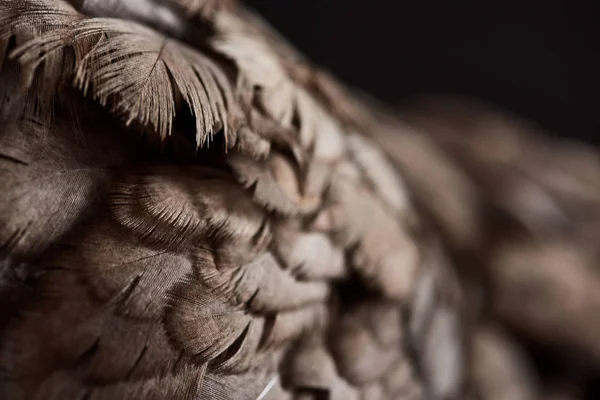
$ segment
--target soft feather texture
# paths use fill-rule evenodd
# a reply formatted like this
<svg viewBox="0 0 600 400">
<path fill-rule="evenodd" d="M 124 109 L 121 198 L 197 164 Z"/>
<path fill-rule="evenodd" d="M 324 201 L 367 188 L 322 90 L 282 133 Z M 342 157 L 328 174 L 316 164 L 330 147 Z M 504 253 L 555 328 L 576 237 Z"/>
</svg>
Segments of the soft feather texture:
<svg viewBox="0 0 600 400">
<path fill-rule="evenodd" d="M 224 129 L 227 136 L 228 124 L 226 110 L 232 99 L 232 89 L 223 72 L 205 55 L 141 25 L 117 19 L 85 18 L 61 0 L 55 2 L 32 0 L 15 7 L 4 5 L 1 9 L 3 17 L 0 21 L 4 27 L 3 40 L 8 41 L 13 34 L 17 39 L 17 48 L 10 53 L 25 67 L 24 86 L 30 86 L 36 70 L 43 60 L 43 75 L 50 78 L 39 83 L 43 94 L 59 90 L 61 84 L 71 81 L 86 94 L 90 91 L 92 96 L 105 106 L 118 115 L 123 117 L 127 125 L 135 121 L 144 126 L 150 126 L 163 138 L 170 134 L 176 111 L 175 99 L 180 96 L 194 115 L 196 122 L 196 139 L 199 146 L 210 140 L 216 131 Z"/>
<path fill-rule="evenodd" d="M 172 0 L 100 1 L 25 0 L 0 2 L 0 108 L 0 240 L 0 309 L 12 309 L 0 322 L 0 397 L 8 399 L 350 399 L 497 399 L 502 389 L 522 398 L 534 398 L 538 392 L 526 358 L 515 343 L 520 336 L 579 352 L 589 365 L 598 365 L 596 314 L 598 190 L 596 178 L 600 165 L 596 151 L 555 143 L 522 127 L 467 107 L 446 114 L 427 108 L 408 114 L 408 124 L 395 120 L 372 101 L 360 99 L 310 64 L 255 15 L 226 0 Z M 508 333 L 486 327 L 506 324 Z"/>
<path fill-rule="evenodd" d="M 108 165 L 91 152 L 85 145 L 78 140 L 75 130 L 63 122 L 47 128 L 35 120 L 24 120 L 7 125 L 0 134 L 0 172 L 2 176 L 0 183 L 0 191 L 3 195 L 2 212 L 0 219 L 0 246 L 3 252 L 11 256 L 22 257 L 41 252 L 62 235 L 72 228 L 81 216 L 91 211 L 98 198 L 107 187 L 109 175 Z"/>
</svg>

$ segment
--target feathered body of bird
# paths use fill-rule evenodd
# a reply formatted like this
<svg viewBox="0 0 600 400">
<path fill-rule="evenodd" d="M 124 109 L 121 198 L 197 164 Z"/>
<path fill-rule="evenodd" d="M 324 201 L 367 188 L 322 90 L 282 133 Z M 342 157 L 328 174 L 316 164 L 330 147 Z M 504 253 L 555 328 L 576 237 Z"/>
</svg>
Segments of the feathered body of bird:
<svg viewBox="0 0 600 400">
<path fill-rule="evenodd" d="M 539 341 L 584 354 L 591 364 L 600 359 L 595 322 L 585 320 L 596 313 L 596 223 L 599 198 L 597 154 L 583 147 L 565 147 L 483 110 L 417 107 L 401 123 L 373 101 L 356 97 L 299 55 L 255 15 L 229 0 L 1 0 L 0 7 L 0 391 L 1 399 L 85 400 L 117 399 L 534 399 L 544 395 L 513 336 L 500 330 L 503 325 Z"/>
</svg>

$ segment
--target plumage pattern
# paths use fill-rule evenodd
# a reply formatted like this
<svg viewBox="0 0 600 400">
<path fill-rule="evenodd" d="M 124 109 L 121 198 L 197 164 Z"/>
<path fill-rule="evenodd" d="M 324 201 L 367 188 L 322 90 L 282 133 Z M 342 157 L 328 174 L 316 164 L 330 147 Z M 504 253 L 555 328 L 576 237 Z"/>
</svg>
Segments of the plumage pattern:
<svg viewBox="0 0 600 400">
<path fill-rule="evenodd" d="M 24 0 L 0 2 L 0 145 L 0 396 L 9 399 L 376 399 L 535 399 L 541 391 L 515 339 L 499 327 L 504 325 L 524 336 L 584 353 L 595 366 L 600 356 L 596 344 L 597 279 L 594 268 L 598 193 L 595 177 L 600 165 L 594 152 L 575 147 L 567 149 L 511 126 L 508 139 L 479 126 L 468 126 L 424 107 L 407 114 L 408 124 L 394 119 L 376 104 L 355 97 L 324 72 L 314 68 L 255 15 L 228 0 Z M 467 113 L 463 122 L 479 119 Z"/>
</svg>

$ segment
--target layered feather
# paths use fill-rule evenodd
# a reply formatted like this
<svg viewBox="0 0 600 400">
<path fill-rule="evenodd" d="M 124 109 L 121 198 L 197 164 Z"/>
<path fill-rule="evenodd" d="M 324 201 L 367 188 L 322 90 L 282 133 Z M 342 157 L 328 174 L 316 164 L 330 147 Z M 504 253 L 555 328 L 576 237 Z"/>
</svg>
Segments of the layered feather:
<svg viewBox="0 0 600 400">
<path fill-rule="evenodd" d="M 9 193 L 0 206 L 0 236 L 2 277 L 23 274 L 31 288 L 2 333 L 0 393 L 7 398 L 89 399 L 170 398 L 259 399 L 314 398 L 347 399 L 458 399 L 477 391 L 492 399 L 499 392 L 491 374 L 518 398 L 534 397 L 535 385 L 521 368 L 518 379 L 508 371 L 525 363 L 509 338 L 481 327 L 480 314 L 487 309 L 491 318 L 549 345 L 565 344 L 597 364 L 596 328 L 591 317 L 597 312 L 595 260 L 598 161 L 595 153 L 573 147 L 563 150 L 535 136 L 517 134 L 506 139 L 461 125 L 457 130 L 471 135 L 440 135 L 439 127 L 453 127 L 451 117 L 432 127 L 413 117 L 414 129 L 353 98 L 325 73 L 314 69 L 258 18 L 223 1 L 166 1 L 149 8 L 155 0 L 103 3 L 95 1 L 27 0 L 0 4 L 0 56 L 9 55 L 0 76 L 2 90 L 18 90 L 17 78 L 22 80 L 20 96 L 1 98 L 2 120 L 10 123 L 0 133 L 0 194 Z M 153 140 L 131 141 L 140 130 L 162 143 L 158 152 Z M 0 301 L 9 295 L 0 287 Z"/>
</svg>

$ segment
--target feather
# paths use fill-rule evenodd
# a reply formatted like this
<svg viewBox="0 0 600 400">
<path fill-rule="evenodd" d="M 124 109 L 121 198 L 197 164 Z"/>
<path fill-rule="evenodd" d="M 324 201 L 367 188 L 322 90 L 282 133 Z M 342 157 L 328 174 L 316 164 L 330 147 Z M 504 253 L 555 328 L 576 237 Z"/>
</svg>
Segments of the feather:
<svg viewBox="0 0 600 400">
<path fill-rule="evenodd" d="M 243 153 L 248 153 L 255 158 L 263 159 L 268 155 L 269 151 L 266 151 L 266 146 L 264 142 L 269 144 L 269 150 L 273 147 L 277 149 L 281 152 L 293 156 L 293 161 L 301 166 L 305 163 L 306 156 L 305 152 L 301 147 L 293 130 L 283 128 L 278 122 L 273 120 L 267 116 L 262 115 L 256 108 L 251 108 L 248 119 L 249 126 L 245 129 L 245 134 L 259 137 L 245 140 L 251 142 L 239 149 Z M 248 148 L 252 149 L 258 144 L 258 149 L 249 152 L 243 150 Z M 244 132 L 238 132 L 239 135 Z"/>
<path fill-rule="evenodd" d="M 597 298 L 597 292 L 594 288 L 599 284 L 596 264 L 582 248 L 581 244 L 552 240 L 542 242 L 530 239 L 517 242 L 516 238 L 498 243 L 490 256 L 489 265 L 491 276 L 493 303 L 494 311 L 505 321 L 543 343 L 560 344 L 577 350 L 598 362 L 599 357 L 596 344 L 597 326 L 594 319 L 590 319 L 590 315 L 595 315 L 597 306 L 600 302 Z"/>
<path fill-rule="evenodd" d="M 353 134 L 348 137 L 348 145 L 351 155 L 360 167 L 363 173 L 370 183 L 374 191 L 391 206 L 394 210 L 400 214 L 406 213 L 409 206 L 409 202 L 407 188 L 398 172 L 386 158 L 386 155 L 364 137 L 358 134 Z"/>
<path fill-rule="evenodd" d="M 22 71 L 22 85 L 26 87 L 31 85 L 34 79 L 34 72 L 40 64 L 44 63 L 45 72 L 43 82 L 44 87 L 37 88 L 41 91 L 41 98 L 47 100 L 61 82 L 65 82 L 65 71 L 69 71 L 72 67 L 68 61 L 70 56 L 63 46 L 57 46 L 54 41 L 39 41 L 45 32 L 55 32 L 59 34 L 67 34 L 70 26 L 81 17 L 66 1 L 28 0 L 15 2 L 3 2 L 0 6 L 0 44 L 0 49 L 8 50 L 8 42 L 14 37 L 18 46 L 24 45 L 29 42 L 38 42 L 37 54 L 22 58 L 25 62 Z M 0 55 L 0 61 L 4 59 L 6 55 L 3 51 Z M 10 53 L 11 58 L 15 56 L 16 50 Z"/>
<path fill-rule="evenodd" d="M 51 127 L 44 127 L 33 121 L 10 124 L 0 135 L 0 192 L 3 196 L 0 218 L 0 246 L 4 252 L 18 257 L 31 256 L 44 250 L 69 230 L 85 215 L 91 212 L 107 187 L 108 172 L 104 165 L 96 160 L 87 148 L 77 141 L 75 132 L 63 125 L 56 124 Z"/>
<path fill-rule="evenodd" d="M 228 349 L 244 331 L 252 321 L 252 317 L 241 308 L 236 309 L 232 307 L 224 296 L 208 292 L 191 277 L 182 283 L 173 291 L 171 303 L 167 313 L 165 322 L 167 331 L 170 337 L 188 354 L 201 362 L 210 361 Z"/>
<path fill-rule="evenodd" d="M 4 126 L 9 126 L 11 122 L 20 119 L 26 111 L 27 105 L 31 106 L 35 101 L 31 99 L 32 95 L 19 89 L 20 69 L 18 65 L 13 60 L 7 60 L 2 66 L 2 61 L 0 60 L 0 123 Z M 3 43 L 7 47 L 9 42 L 0 40 L 0 59 L 7 49 L 2 49 Z M 33 114 L 33 110 L 29 110 L 29 114 Z"/>
<path fill-rule="evenodd" d="M 77 373 L 82 375 L 82 379 L 95 385 L 106 384 L 127 380 L 149 379 L 171 371 L 178 359 L 178 354 L 172 347 L 160 323 L 138 322 L 123 317 L 111 317 L 106 323 L 94 344 L 76 364 Z"/>
<path fill-rule="evenodd" d="M 238 73 L 254 88 L 260 88 L 256 93 L 259 108 L 265 110 L 268 116 L 279 123 L 285 129 L 293 129 L 296 115 L 298 120 L 300 142 L 305 150 L 315 142 L 316 159 L 328 161 L 337 158 L 344 152 L 344 143 L 341 139 L 342 135 L 341 127 L 307 92 L 292 81 L 277 54 L 277 50 L 291 58 L 296 58 L 284 47 L 271 47 L 269 42 L 282 43 L 278 38 L 274 38 L 262 27 L 260 22 L 248 24 L 232 13 L 218 13 L 213 20 L 218 34 L 211 42 L 216 51 L 233 60 L 238 68 Z M 261 53 L 261 57 L 254 56 Z"/>
<path fill-rule="evenodd" d="M 328 286 L 322 282 L 307 282 L 297 281 L 288 273 L 281 268 L 271 254 L 266 254 L 246 266 L 241 272 L 238 282 L 238 291 L 243 287 L 246 293 L 253 294 L 248 304 L 251 309 L 267 311 L 275 309 L 283 310 L 325 300 L 329 293 Z"/>
<path fill-rule="evenodd" d="M 356 182 L 358 171 L 351 168 L 346 172 L 341 166 L 333 177 L 328 197 L 333 206 L 323 212 L 334 212 L 332 218 L 335 232 L 342 244 L 347 248 L 354 247 L 352 258 L 352 266 L 368 284 L 381 290 L 385 295 L 401 300 L 406 298 L 419 264 L 419 250 L 413 240 L 399 220 L 389 216 L 389 212 L 381 201 Z"/>
<path fill-rule="evenodd" d="M 110 194 L 110 206 L 115 219 L 150 245 L 165 249 L 182 250 L 201 240 L 221 241 L 227 239 L 244 237 L 248 239 L 258 231 L 263 224 L 264 217 L 248 196 L 226 174 L 210 169 L 195 168 L 190 176 L 190 168 L 170 167 L 161 167 L 137 171 L 115 181 Z"/>
<path fill-rule="evenodd" d="M 271 312 L 296 308 L 305 305 L 324 301 L 329 293 L 329 287 L 323 282 L 305 282 L 294 279 L 292 275 L 282 269 L 275 258 L 271 253 L 263 253 L 253 260 L 237 267 L 230 271 L 214 270 L 215 266 L 208 263 L 196 266 L 199 276 L 207 287 L 224 294 L 235 306 L 247 305 L 249 309 L 258 312 Z"/>
<path fill-rule="evenodd" d="M 312 148 L 313 155 L 316 160 L 323 162 L 332 163 L 339 160 L 344 154 L 346 150 L 346 143 L 344 139 L 345 132 L 340 124 L 331 116 L 305 91 L 299 90 L 297 96 L 296 104 L 300 127 L 299 130 L 299 136 L 300 142 L 305 149 Z"/>
<path fill-rule="evenodd" d="M 232 13 L 216 13 L 214 23 L 218 33 L 216 37 L 211 40 L 211 45 L 220 53 L 234 61 L 242 76 L 253 87 L 261 87 L 260 98 L 260 104 L 270 117 L 277 121 L 285 128 L 292 128 L 292 121 L 294 113 L 294 99 L 296 87 L 289 79 L 281 66 L 277 57 L 270 49 L 268 45 L 261 40 L 260 36 L 249 34 L 243 30 L 245 25 L 239 16 Z M 254 56 L 261 53 L 261 57 Z"/>
<path fill-rule="evenodd" d="M 60 254 L 55 262 L 63 268 L 80 272 L 96 298 L 102 302 L 110 302 L 125 290 L 129 291 L 126 299 L 119 302 L 116 312 L 124 316 L 134 318 L 160 320 L 168 300 L 170 288 L 183 279 L 191 270 L 191 262 L 184 257 L 163 251 L 152 250 L 138 244 L 116 226 L 108 222 L 101 222 L 97 224 L 89 224 L 89 228 L 73 236 L 65 242 L 67 249 Z"/>
<path fill-rule="evenodd" d="M 69 373 L 61 372 L 52 374 L 39 389 L 38 394 L 26 398 L 61 400 L 73 400 L 84 398 L 99 400 L 125 400 L 133 398 L 140 398 L 158 400 L 165 400 L 175 398 L 194 398 L 199 391 L 205 371 L 201 368 L 185 368 L 175 373 L 140 381 L 130 382 L 121 382 L 105 385 L 88 385 L 77 379 L 77 373 Z"/>
<path fill-rule="evenodd" d="M 358 94 L 356 90 L 351 91 L 339 84 L 331 74 L 312 66 L 308 68 L 297 62 L 287 62 L 284 65 L 294 81 L 301 83 L 311 95 L 317 99 L 329 113 L 337 118 L 346 125 L 355 129 L 359 129 L 361 132 L 371 130 L 374 124 L 374 117 L 372 113 L 377 107 L 367 107 L 366 101 L 360 101 L 367 96 L 363 93 Z"/>
<path fill-rule="evenodd" d="M 530 398 L 539 394 L 529 367 L 513 342 L 524 340 L 556 352 L 558 360 L 583 360 L 585 374 L 599 365 L 596 291 L 600 209 L 600 158 L 596 152 L 529 132 L 531 128 L 478 110 L 471 114 L 459 110 L 411 119 L 414 130 L 387 114 L 374 102 L 358 99 L 323 72 L 315 69 L 257 16 L 237 7 L 234 0 L 26 0 L 0 2 L 0 124 L 0 194 L 0 259 L 0 309 L 15 308 L 0 320 L 0 397 L 11 399 L 240 399 L 459 399 L 478 394 Z M 481 321 L 485 318 L 510 330 L 511 336 Z M 585 378 L 560 380 L 583 387 Z"/>
<path fill-rule="evenodd" d="M 285 361 L 285 368 L 282 376 L 284 384 L 284 388 L 286 388 L 296 395 L 307 395 L 307 398 L 314 398 L 309 395 L 318 393 L 332 400 L 359 400 L 359 392 L 344 381 L 337 373 L 334 361 L 330 356 L 317 333 L 301 340 L 296 347 L 291 350 Z"/>
<path fill-rule="evenodd" d="M 81 40 L 92 35 L 102 33 L 109 38 L 90 50 L 86 57 L 94 59 L 93 63 L 80 64 L 78 72 L 79 87 L 84 87 L 91 84 L 94 95 L 104 106 L 113 95 L 118 95 L 118 99 L 114 104 L 114 110 L 125 114 L 128 124 L 135 120 L 144 125 L 151 124 L 163 139 L 170 134 L 172 121 L 175 115 L 174 102 L 174 90 L 178 91 L 192 112 L 196 121 L 196 141 L 198 146 L 203 146 L 219 129 L 224 129 L 224 136 L 228 135 L 226 108 L 233 101 L 230 86 L 222 71 L 206 56 L 182 44 L 168 39 L 144 27 L 119 20 L 101 19 L 89 19 L 81 22 L 74 28 L 75 40 Z"/>
<path fill-rule="evenodd" d="M 86 295 L 85 289 L 75 274 L 54 270 L 45 273 L 37 296 L 27 307 L 27 313 L 21 313 L 15 321 L 4 334 L 2 345 L 1 363 L 14 382 L 33 380 L 37 382 L 53 370 L 77 360 L 79 356 L 93 345 L 105 317 L 108 313 L 105 308 L 99 307 Z"/>
<path fill-rule="evenodd" d="M 199 15 L 206 18 L 210 18 L 217 12 L 223 10 L 230 10 L 236 6 L 236 0 L 169 0 L 184 8 L 189 15 Z"/>
<path fill-rule="evenodd" d="M 30 311 L 22 316 L 7 332 L 6 343 L 8 347 L 4 348 L 2 362 L 8 369 L 9 376 L 19 385 L 27 381 L 33 390 L 39 390 L 40 385 L 54 385 L 47 382 L 55 371 L 64 371 L 63 376 L 67 373 L 71 374 L 71 379 L 86 382 L 109 384 L 120 380 L 150 378 L 169 371 L 181 357 L 170 344 L 160 323 L 133 320 L 115 315 L 120 301 L 100 303 L 90 298 L 83 284 L 71 271 L 61 269 L 46 274 L 42 282 L 41 293 L 30 306 Z M 26 350 L 21 343 L 27 343 Z M 126 290 L 121 297 L 126 297 Z"/>
<path fill-rule="evenodd" d="M 33 394 L 31 386 L 21 394 L 16 396 L 14 391 L 9 398 L 20 399 L 28 399 L 43 400 L 47 399 L 56 400 L 77 399 L 86 396 L 88 389 L 82 382 L 74 378 L 73 374 L 65 371 L 58 371 L 51 374 L 40 386 L 35 388 L 36 392 Z"/>
<path fill-rule="evenodd" d="M 276 54 L 281 62 L 292 62 L 297 63 L 306 62 L 305 57 L 287 41 L 285 37 L 276 30 L 271 27 L 266 19 L 258 13 L 247 7 L 236 7 L 235 13 L 236 19 L 244 23 L 233 25 L 235 32 L 247 36 L 254 37 L 267 44 L 270 49 Z M 219 26 L 227 32 L 226 27 L 231 26 L 225 23 Z"/>
<path fill-rule="evenodd" d="M 298 336 L 306 329 L 318 326 L 321 320 L 320 311 L 292 311 L 275 316 L 272 326 L 268 325 L 264 317 L 249 313 L 265 311 L 272 313 L 324 300 L 328 288 L 320 283 L 309 283 L 297 282 L 283 272 L 268 253 L 253 262 L 230 272 L 216 270 L 214 264 L 210 265 L 214 259 L 205 255 L 197 259 L 204 265 L 196 265 L 201 282 L 196 282 L 191 278 L 180 285 L 174 292 L 166 323 L 172 338 L 193 357 L 204 362 L 210 362 L 219 368 L 230 371 L 238 371 L 247 369 L 258 362 L 256 354 L 261 347 L 266 349 L 277 348 L 281 344 Z"/>
<path fill-rule="evenodd" d="M 422 207 L 431 217 L 441 231 L 456 248 L 467 249 L 476 247 L 482 236 L 479 220 L 479 213 L 480 205 L 477 193 L 470 180 L 465 176 L 445 153 L 425 137 L 407 127 L 398 124 L 393 127 L 375 131 L 374 140 L 388 155 L 394 164 L 399 167 L 414 197 L 418 199 Z"/>
<path fill-rule="evenodd" d="M 313 280 L 332 279 L 338 279 L 345 278 L 348 273 L 345 262 L 344 254 L 342 250 L 334 245 L 328 236 L 319 232 L 300 232 L 292 227 L 281 224 L 275 229 L 274 239 L 278 255 L 284 262 L 285 268 L 289 270 L 293 275 L 301 279 Z"/>
<path fill-rule="evenodd" d="M 203 226 L 200 214 L 193 203 L 192 196 L 184 182 L 170 179 L 165 176 L 149 171 L 123 177 L 115 181 L 110 191 L 110 199 L 111 209 L 115 219 L 119 224 L 135 233 L 143 240 L 153 246 L 157 246 L 168 249 L 184 249 L 198 237 Z"/>
<path fill-rule="evenodd" d="M 466 351 L 464 324 L 464 309 L 461 288 L 457 277 L 437 245 L 430 244 L 425 252 L 427 256 L 424 260 L 413 288 L 408 306 L 407 329 L 407 342 L 416 358 L 418 367 L 429 392 L 435 398 L 456 398 L 462 389 L 466 366 L 464 362 Z"/>
<path fill-rule="evenodd" d="M 105 106 L 110 105 L 112 111 L 124 117 L 127 125 L 135 121 L 144 126 L 151 126 L 161 138 L 169 137 L 175 113 L 175 95 L 181 95 L 196 120 L 196 143 L 201 147 L 223 128 L 225 137 L 228 135 L 227 108 L 233 101 L 231 87 L 223 72 L 206 56 L 195 50 L 138 24 L 116 19 L 75 17 L 67 12 L 60 13 L 53 2 L 51 7 L 45 2 L 30 0 L 26 6 L 28 19 L 22 22 L 23 16 L 14 20 L 8 16 L 6 23 L 14 30 L 19 30 L 25 22 L 39 28 L 40 33 L 20 45 L 11 54 L 31 70 L 35 70 L 42 60 L 52 57 L 55 64 L 67 55 L 66 49 L 73 49 L 77 57 L 73 78 L 78 87 L 86 94 L 91 88 L 92 96 Z M 44 19 L 37 20 L 32 17 L 44 13 L 57 14 L 62 18 L 57 22 Z M 72 68 L 66 68 L 67 73 L 71 73 Z"/>
<path fill-rule="evenodd" d="M 21 304 L 25 303 L 32 294 L 33 289 L 30 283 L 38 278 L 42 272 L 42 268 L 34 263 L 16 262 L 7 257 L 0 256 L 0 330 L 4 330 L 10 320 L 18 311 Z"/>
<path fill-rule="evenodd" d="M 238 152 L 242 154 L 247 155 L 254 159 L 265 159 L 268 155 L 271 149 L 271 143 L 263 138 L 252 130 L 247 126 L 243 126 L 238 129 L 235 144 L 233 148 Z"/>
<path fill-rule="evenodd" d="M 242 154 L 231 154 L 228 158 L 228 162 L 239 180 L 245 187 L 251 190 L 255 201 L 270 211 L 276 211 L 284 215 L 292 215 L 298 213 L 305 207 L 304 200 L 301 196 L 297 175 L 290 162 L 280 155 L 272 151 L 266 162 L 260 162 Z"/>
<path fill-rule="evenodd" d="M 168 2 L 157 0 L 69 0 L 78 10 L 87 15 L 95 17 L 117 18 L 137 21 L 157 28 L 171 36 L 181 39 L 185 37 L 190 27 L 186 22 Z"/>
<path fill-rule="evenodd" d="M 283 389 L 279 376 L 273 378 L 261 393 L 255 400 L 292 400 L 291 394 Z"/>
<path fill-rule="evenodd" d="M 474 348 L 473 361 L 471 368 L 476 389 L 484 398 L 492 400 L 501 399 L 530 400 L 539 398 L 535 376 L 528 361 L 517 344 L 509 337 L 494 327 L 479 327 L 476 332 L 473 343 Z"/>
<path fill-rule="evenodd" d="M 35 397 L 40 399 L 71 400 L 85 397 L 96 400 L 116 400 L 141 399 L 155 400 L 188 399 L 243 400 L 255 400 L 274 377 L 265 372 L 255 372 L 242 375 L 231 376 L 207 373 L 206 366 L 202 367 L 185 367 L 174 373 L 135 382 L 121 382 L 109 385 L 97 386 L 91 386 L 80 384 L 65 376 L 57 375 L 50 380 L 47 387 L 41 387 L 45 397 Z"/>
<path fill-rule="evenodd" d="M 340 375 L 350 383 L 359 387 L 382 378 L 387 371 L 402 357 L 402 343 L 400 309 L 395 305 L 378 304 L 374 302 L 364 302 L 358 307 L 346 311 L 337 321 L 330 335 L 330 347 Z"/>
<path fill-rule="evenodd" d="M 414 375 L 414 371 L 407 359 L 403 359 L 398 361 L 385 375 L 381 383 L 388 398 L 417 399 L 427 398 L 424 394 L 422 385 Z"/>
<path fill-rule="evenodd" d="M 135 382 L 122 382 L 97 388 L 89 388 L 87 395 L 90 400 L 111 400 L 146 399 L 159 400 L 203 398 L 199 397 L 202 392 L 202 387 L 206 379 L 206 366 L 201 367 L 191 366 L 182 369 L 173 374 L 158 376 L 151 379 Z"/>
<path fill-rule="evenodd" d="M 454 105 L 452 115 L 447 115 L 442 111 L 430 111 L 430 118 L 417 117 L 416 124 L 426 127 L 427 131 L 463 168 L 464 174 L 472 178 L 487 201 L 495 207 L 507 213 L 531 232 L 540 235 L 557 234 L 584 225 L 579 215 L 585 214 L 588 221 L 598 208 L 600 190 L 593 176 L 600 171 L 599 160 L 596 154 L 574 143 L 547 141 L 542 133 L 515 118 L 509 118 L 481 107 Z M 500 149 L 492 155 L 490 148 Z"/>
<path fill-rule="evenodd" d="M 243 374 L 229 375 L 207 374 L 202 389 L 198 398 L 202 399 L 229 400 L 256 400 L 262 398 L 260 397 L 277 376 L 275 373 L 271 372 L 270 368 L 263 368 Z"/>
<path fill-rule="evenodd" d="M 306 334 L 312 333 L 324 330 L 329 321 L 328 317 L 329 311 L 324 305 L 319 304 L 315 306 L 301 308 L 289 311 L 277 313 L 272 320 L 268 320 L 273 326 L 267 326 L 260 345 L 260 349 L 269 349 L 299 338 Z"/>
</svg>

